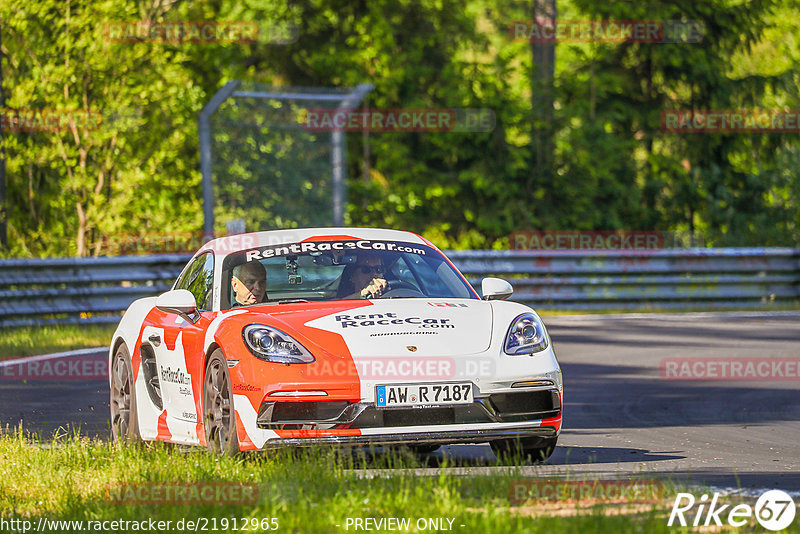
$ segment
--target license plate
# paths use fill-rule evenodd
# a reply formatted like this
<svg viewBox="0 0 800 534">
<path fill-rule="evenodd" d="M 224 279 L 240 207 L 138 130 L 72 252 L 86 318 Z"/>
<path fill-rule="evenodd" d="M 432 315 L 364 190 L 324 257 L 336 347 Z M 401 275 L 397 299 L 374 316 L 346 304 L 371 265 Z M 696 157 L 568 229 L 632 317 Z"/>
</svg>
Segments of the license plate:
<svg viewBox="0 0 800 534">
<path fill-rule="evenodd" d="M 431 405 L 448 405 L 469 404 L 473 403 L 472 383 L 449 383 L 447 384 L 385 385 L 376 386 L 376 407 L 385 407 L 422 406 Z"/>
</svg>

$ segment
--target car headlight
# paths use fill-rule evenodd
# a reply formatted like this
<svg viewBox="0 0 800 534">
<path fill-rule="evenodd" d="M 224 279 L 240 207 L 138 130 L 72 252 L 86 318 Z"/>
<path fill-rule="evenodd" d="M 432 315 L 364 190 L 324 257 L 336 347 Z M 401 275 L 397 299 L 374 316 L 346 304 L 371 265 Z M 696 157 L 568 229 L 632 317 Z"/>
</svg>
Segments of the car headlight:
<svg viewBox="0 0 800 534">
<path fill-rule="evenodd" d="M 529 354 L 541 351 L 547 348 L 548 344 L 544 326 L 538 318 L 533 313 L 526 313 L 517 317 L 512 323 L 507 334 L 504 348 L 504 352 L 510 355 Z"/>
<path fill-rule="evenodd" d="M 315 361 L 313 355 L 297 341 L 290 336 L 274 328 L 263 325 L 253 324 L 244 328 L 243 335 L 245 343 L 253 355 L 260 359 L 272 362 L 289 364 L 296 363 L 310 363 Z"/>
</svg>

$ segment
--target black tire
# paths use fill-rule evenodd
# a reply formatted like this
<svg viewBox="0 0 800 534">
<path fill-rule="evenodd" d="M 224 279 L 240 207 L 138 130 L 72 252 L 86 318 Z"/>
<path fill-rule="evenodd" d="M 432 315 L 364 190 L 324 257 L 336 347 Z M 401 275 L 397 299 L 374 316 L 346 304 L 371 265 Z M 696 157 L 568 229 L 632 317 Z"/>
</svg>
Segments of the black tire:
<svg viewBox="0 0 800 534">
<path fill-rule="evenodd" d="M 215 454 L 231 456 L 240 453 L 236 424 L 231 383 L 226 360 L 221 350 L 217 348 L 208 359 L 205 372 L 203 392 L 203 423 L 206 442 L 209 451 Z"/>
<path fill-rule="evenodd" d="M 552 438 L 539 438 L 511 439 L 494 441 L 490 443 L 492 449 L 499 460 L 514 460 L 519 459 L 536 463 L 540 463 L 546 461 L 554 453 L 558 437 Z"/>
<path fill-rule="evenodd" d="M 121 344 L 117 349 L 113 357 L 110 371 L 111 377 L 110 406 L 111 428 L 113 441 L 119 443 L 136 443 L 141 441 L 138 422 L 138 416 L 134 377 L 130 355 L 125 345 Z"/>
</svg>

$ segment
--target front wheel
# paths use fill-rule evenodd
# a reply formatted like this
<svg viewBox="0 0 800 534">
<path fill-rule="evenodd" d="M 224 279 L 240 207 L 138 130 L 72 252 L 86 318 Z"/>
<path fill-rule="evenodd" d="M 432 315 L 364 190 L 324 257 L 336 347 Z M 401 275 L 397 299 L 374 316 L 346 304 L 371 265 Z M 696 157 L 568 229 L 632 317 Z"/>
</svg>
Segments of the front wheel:
<svg viewBox="0 0 800 534">
<path fill-rule="evenodd" d="M 228 371 L 227 362 L 220 349 L 216 349 L 209 358 L 206 368 L 203 392 L 203 422 L 207 447 L 212 453 L 231 456 L 239 453 L 239 448 L 233 403 L 233 397 L 230 378 Z"/>
<path fill-rule="evenodd" d="M 138 422 L 134 374 L 133 374 L 131 358 L 125 345 L 121 344 L 117 349 L 112 360 L 111 369 L 110 410 L 110 419 L 113 442 L 124 443 L 133 443 L 141 441 Z"/>
<path fill-rule="evenodd" d="M 498 459 L 508 458 L 509 459 L 521 458 L 526 461 L 531 461 L 535 463 L 545 462 L 554 452 L 558 437 L 552 438 L 533 438 L 500 440 L 491 442 L 490 444 Z"/>
</svg>

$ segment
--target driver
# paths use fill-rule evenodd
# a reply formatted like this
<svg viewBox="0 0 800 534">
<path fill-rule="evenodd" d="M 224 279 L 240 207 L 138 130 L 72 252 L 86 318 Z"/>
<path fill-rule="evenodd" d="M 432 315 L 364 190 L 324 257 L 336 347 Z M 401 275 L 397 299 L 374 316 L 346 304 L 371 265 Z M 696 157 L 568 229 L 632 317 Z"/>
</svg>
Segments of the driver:
<svg viewBox="0 0 800 534">
<path fill-rule="evenodd" d="M 232 273 L 231 285 L 234 296 L 234 302 L 232 307 L 245 306 L 261 303 L 264 299 L 266 291 L 266 271 L 263 265 L 259 261 L 255 260 L 234 267 Z"/>
<path fill-rule="evenodd" d="M 386 269 L 381 258 L 378 254 L 370 253 L 358 255 L 356 263 L 346 266 L 343 271 L 337 292 L 337 297 L 341 299 L 359 299 L 380 297 L 386 289 L 387 283 L 385 276 Z"/>
</svg>

